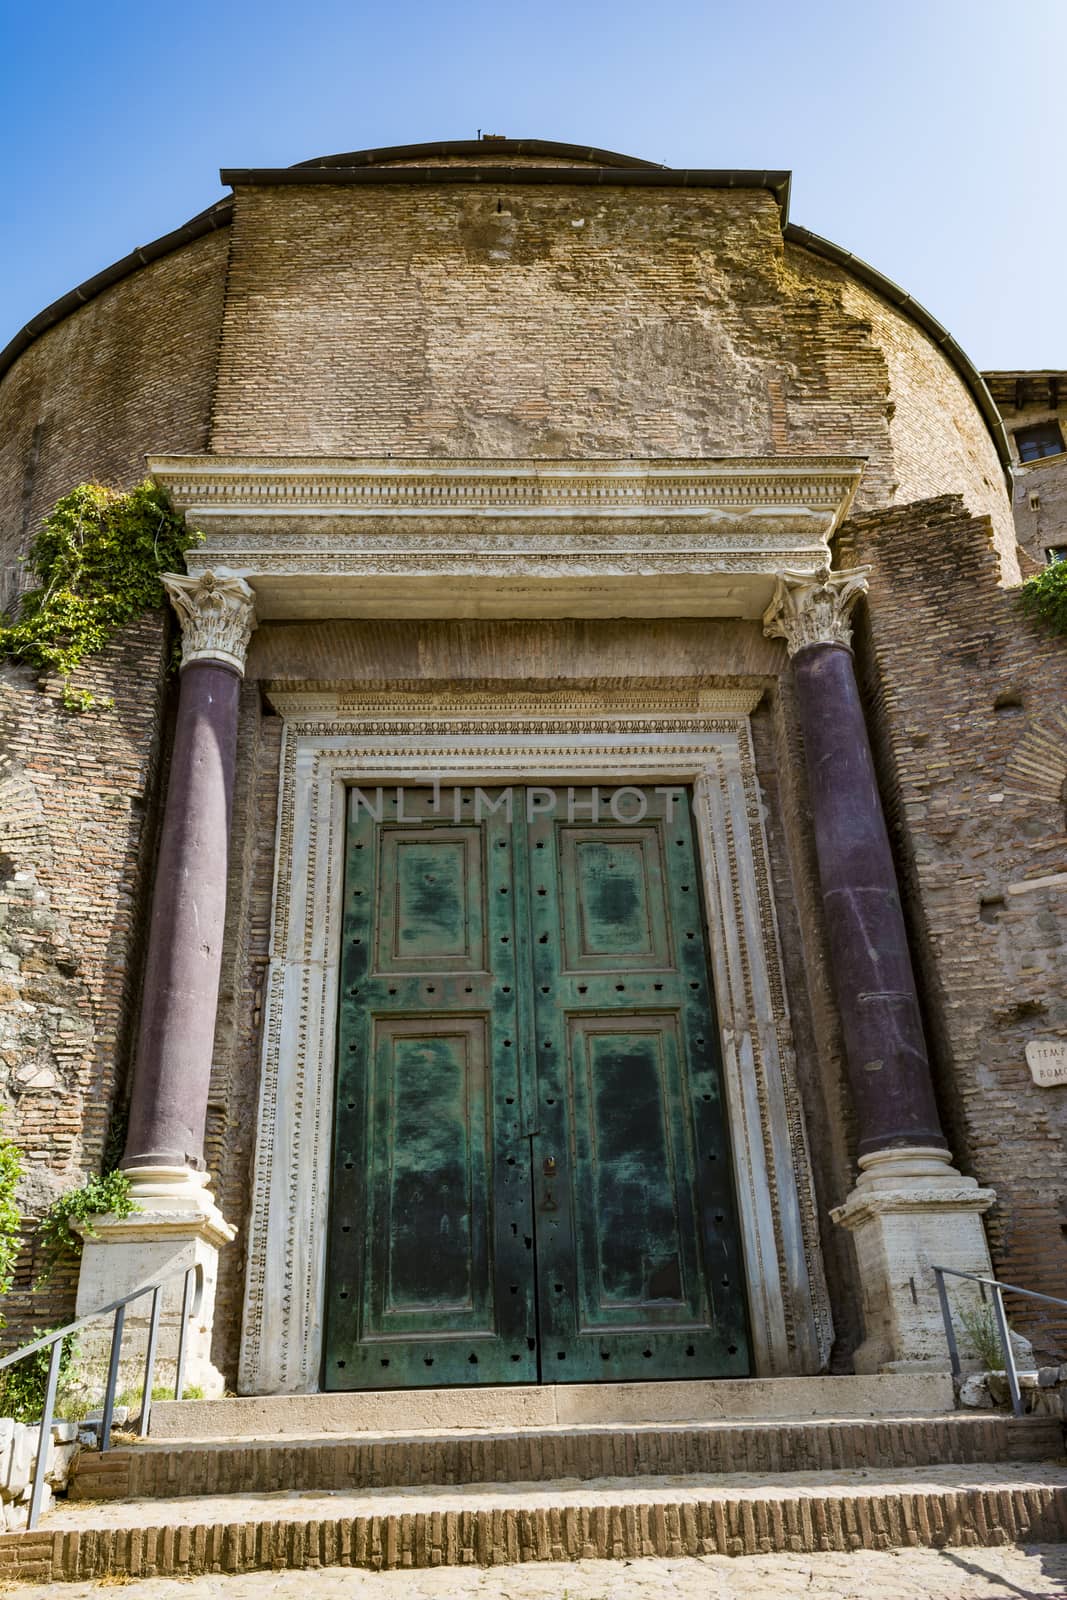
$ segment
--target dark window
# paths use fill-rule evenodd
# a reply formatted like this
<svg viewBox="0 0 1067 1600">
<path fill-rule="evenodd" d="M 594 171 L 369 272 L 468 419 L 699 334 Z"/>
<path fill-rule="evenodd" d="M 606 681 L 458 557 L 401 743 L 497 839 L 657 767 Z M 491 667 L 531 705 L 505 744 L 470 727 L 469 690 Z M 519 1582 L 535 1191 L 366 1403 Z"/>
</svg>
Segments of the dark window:
<svg viewBox="0 0 1067 1600">
<path fill-rule="evenodd" d="M 1063 453 L 1065 448 L 1062 433 L 1057 422 L 1051 421 L 1016 430 L 1014 435 L 1021 463 L 1029 462 L 1045 457 Z"/>
<path fill-rule="evenodd" d="M 1048 547 L 1046 551 L 1047 563 L 1052 564 L 1063 562 L 1067 562 L 1067 545 L 1062 546 Z"/>
</svg>

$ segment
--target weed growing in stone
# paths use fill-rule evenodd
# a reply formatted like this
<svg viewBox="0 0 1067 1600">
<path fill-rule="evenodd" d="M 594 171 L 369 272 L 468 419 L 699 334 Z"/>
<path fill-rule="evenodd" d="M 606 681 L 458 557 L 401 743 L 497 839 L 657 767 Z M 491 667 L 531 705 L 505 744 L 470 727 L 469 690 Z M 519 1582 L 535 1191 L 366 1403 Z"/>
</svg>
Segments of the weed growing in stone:
<svg viewBox="0 0 1067 1600">
<path fill-rule="evenodd" d="M 1029 614 L 1057 633 L 1067 635 L 1067 561 L 1056 561 L 1026 581 L 1019 592 L 1020 603 Z"/>
<path fill-rule="evenodd" d="M 60 1258 L 80 1254 L 84 1234 L 94 1236 L 93 1219 L 104 1214 L 125 1217 L 140 1209 L 132 1197 L 129 1178 L 126 1173 L 115 1170 L 90 1179 L 84 1184 L 59 1196 L 42 1216 L 40 1223 L 40 1239 L 47 1261 L 45 1279 Z"/>
</svg>

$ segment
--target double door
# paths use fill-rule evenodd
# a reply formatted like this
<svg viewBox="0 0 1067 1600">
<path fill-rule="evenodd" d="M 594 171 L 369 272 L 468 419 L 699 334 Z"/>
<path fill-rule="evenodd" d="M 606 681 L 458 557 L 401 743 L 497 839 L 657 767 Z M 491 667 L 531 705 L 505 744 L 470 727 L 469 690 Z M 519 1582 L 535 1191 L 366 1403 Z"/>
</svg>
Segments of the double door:
<svg viewBox="0 0 1067 1600">
<path fill-rule="evenodd" d="M 743 1288 L 717 1035 L 689 795 L 685 789 L 350 790 L 323 1382 L 330 1389 L 739 1376 L 749 1372 Z"/>
</svg>

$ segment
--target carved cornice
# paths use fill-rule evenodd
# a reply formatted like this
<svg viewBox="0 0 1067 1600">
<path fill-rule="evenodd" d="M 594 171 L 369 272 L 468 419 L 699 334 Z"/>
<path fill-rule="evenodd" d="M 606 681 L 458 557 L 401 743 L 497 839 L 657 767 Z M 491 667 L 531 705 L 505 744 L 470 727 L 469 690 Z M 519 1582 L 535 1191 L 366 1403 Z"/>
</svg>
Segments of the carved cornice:
<svg viewBox="0 0 1067 1600">
<path fill-rule="evenodd" d="M 502 731 L 518 723 L 528 729 L 541 722 L 556 732 L 565 731 L 562 725 L 606 731 L 612 727 L 673 730 L 687 724 L 702 726 L 710 718 L 746 718 L 758 705 L 764 690 L 760 684 L 737 688 L 700 688 L 688 691 L 613 692 L 569 690 L 556 694 L 428 691 L 424 693 L 362 694 L 344 690 L 295 690 L 266 686 L 272 706 L 288 721 L 327 717 L 333 720 L 349 719 L 364 728 L 386 722 L 399 730 L 415 722 L 424 730 L 475 731 L 484 721 Z"/>
<path fill-rule="evenodd" d="M 233 667 L 243 675 L 249 641 L 256 622 L 253 591 L 242 578 L 223 567 L 197 575 L 161 574 L 161 582 L 179 617 L 183 636 L 182 667 L 199 660 L 217 661 Z"/>
<path fill-rule="evenodd" d="M 255 586 L 260 619 L 389 615 L 395 616 L 760 616 L 780 569 L 814 571 L 827 560 L 828 541 L 851 506 L 863 463 L 848 457 L 548 461 L 360 458 L 158 457 L 149 458 L 153 475 L 205 541 L 189 553 L 190 572 L 226 567 L 241 573 Z"/>
<path fill-rule="evenodd" d="M 688 517 L 781 510 L 828 512 L 835 520 L 844 515 L 858 484 L 863 462 L 851 457 L 798 457 L 587 461 L 357 458 L 251 458 L 208 456 L 150 456 L 148 467 L 178 508 L 195 517 L 281 515 L 460 517 L 480 512 L 499 517 L 660 516 L 666 513 Z"/>
<path fill-rule="evenodd" d="M 777 574 L 774 598 L 764 614 L 764 634 L 769 637 L 781 637 L 785 639 L 789 656 L 793 658 L 800 650 L 816 645 L 838 645 L 852 649 L 851 613 L 860 596 L 867 591 L 869 566 L 834 572 L 827 566 L 814 573 L 786 569 Z"/>
</svg>

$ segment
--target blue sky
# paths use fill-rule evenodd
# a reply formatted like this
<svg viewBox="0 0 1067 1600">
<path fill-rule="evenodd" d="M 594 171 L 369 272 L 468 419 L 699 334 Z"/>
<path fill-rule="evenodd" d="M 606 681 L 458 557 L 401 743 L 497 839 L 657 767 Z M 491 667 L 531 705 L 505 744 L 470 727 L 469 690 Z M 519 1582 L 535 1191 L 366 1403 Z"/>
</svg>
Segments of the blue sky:
<svg viewBox="0 0 1067 1600">
<path fill-rule="evenodd" d="M 872 262 L 942 320 L 980 367 L 1067 367 L 1067 320 L 1064 310 L 1067 210 L 1061 200 L 1062 105 L 1067 64 L 1067 0 L 820 0 L 678 1 L 669 6 L 600 0 L 369 4 L 364 0 L 247 0 L 29 5 L 23 0 L 0 0 L 0 35 L 7 71 L 0 117 L 5 158 L 0 169 L 0 345 L 46 304 L 129 250 L 175 227 L 220 196 L 219 165 L 284 165 L 316 155 L 392 143 L 475 136 L 476 130 L 588 143 L 675 165 L 793 169 L 792 219 Z"/>
</svg>

